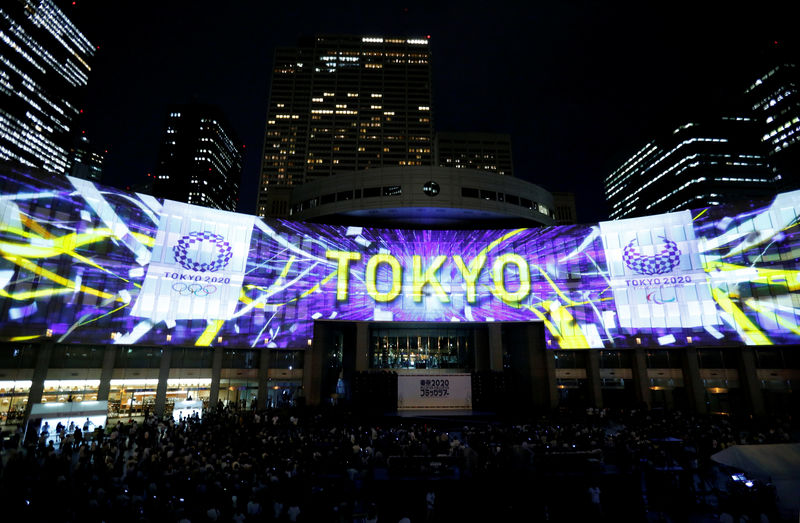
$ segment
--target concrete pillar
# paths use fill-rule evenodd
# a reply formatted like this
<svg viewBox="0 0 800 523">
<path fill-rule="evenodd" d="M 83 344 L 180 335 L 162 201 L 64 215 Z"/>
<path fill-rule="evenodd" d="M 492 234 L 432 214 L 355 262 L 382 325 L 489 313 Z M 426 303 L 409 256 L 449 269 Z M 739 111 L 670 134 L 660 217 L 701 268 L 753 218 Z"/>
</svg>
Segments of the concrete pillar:
<svg viewBox="0 0 800 523">
<path fill-rule="evenodd" d="M 303 383 L 306 399 L 307 406 L 316 406 L 321 404 L 321 388 L 323 359 L 322 355 L 325 341 L 326 328 L 323 322 L 315 322 L 314 329 L 314 333 L 311 348 L 306 350 L 305 354 L 303 374 Z"/>
<path fill-rule="evenodd" d="M 110 383 L 115 363 L 117 347 L 113 345 L 106 345 L 105 348 L 97 399 L 100 401 L 107 401 L 110 393 Z"/>
<path fill-rule="evenodd" d="M 586 366 L 589 400 L 591 407 L 599 408 L 603 408 L 603 400 L 600 373 L 600 350 L 590 350 L 585 352 L 586 356 Z"/>
<path fill-rule="evenodd" d="M 534 324 L 536 333 L 535 346 L 540 355 L 541 369 L 537 376 L 542 382 L 542 386 L 544 389 L 544 405 L 548 410 L 557 409 L 559 400 L 556 376 L 555 375 L 555 355 L 553 350 L 547 349 L 543 322 Z"/>
<path fill-rule="evenodd" d="M 690 407 L 696 412 L 700 414 L 708 414 L 708 407 L 705 400 L 706 392 L 702 381 L 700 377 L 697 349 L 694 347 L 687 347 L 682 351 L 683 363 L 683 372 L 684 386 L 687 392 Z"/>
<path fill-rule="evenodd" d="M 488 323 L 488 330 L 489 356 L 489 367 L 491 371 L 499 372 L 503 372 L 503 350 L 502 325 L 497 323 Z"/>
<path fill-rule="evenodd" d="M 269 388 L 268 376 L 269 372 L 269 362 L 272 349 L 262 349 L 258 351 L 259 357 L 258 383 L 257 402 L 259 408 L 266 408 Z"/>
<path fill-rule="evenodd" d="M 221 376 L 221 372 L 224 349 L 223 347 L 214 347 L 213 351 L 211 382 L 209 396 L 209 407 L 214 408 L 218 402 L 219 396 Z"/>
<path fill-rule="evenodd" d="M 646 405 L 648 409 L 651 407 L 651 394 L 650 385 L 647 373 L 647 369 L 646 354 L 643 348 L 635 348 L 632 353 L 632 359 L 631 364 L 632 368 L 633 384 L 636 402 L 640 405 Z"/>
<path fill-rule="evenodd" d="M 486 371 L 489 367 L 489 337 L 487 329 L 476 328 L 474 331 L 474 360 L 473 367 L 475 371 Z"/>
<path fill-rule="evenodd" d="M 154 413 L 157 417 L 161 417 L 165 414 L 167 389 L 171 360 L 172 348 L 167 346 L 162 348 L 161 360 L 159 370 L 158 382 L 154 407 Z"/>
<path fill-rule="evenodd" d="M 760 381 L 757 374 L 754 349 L 751 347 L 741 346 L 738 352 L 739 382 L 745 397 L 747 399 L 751 413 L 756 416 L 762 416 L 766 414 L 764 398 L 760 385 Z"/>
<path fill-rule="evenodd" d="M 26 421 L 31 412 L 32 404 L 41 403 L 43 394 L 44 382 L 46 378 L 53 349 L 53 342 L 44 342 L 38 346 L 36 361 L 32 378 L 32 382 L 29 391 L 28 402 L 25 407 L 24 418 Z"/>
<path fill-rule="evenodd" d="M 358 322 L 356 325 L 356 348 L 355 371 L 357 372 L 369 370 L 370 366 L 369 355 L 369 344 L 370 340 L 369 331 L 369 322 Z"/>
<path fill-rule="evenodd" d="M 552 352 L 546 349 L 543 327 L 542 323 L 528 323 L 516 328 L 509 329 L 511 333 L 520 335 L 520 344 L 512 352 L 513 363 L 512 368 L 518 384 L 517 393 L 524 395 L 518 399 L 521 403 L 530 405 L 537 409 L 549 410 L 557 407 L 558 400 L 555 376 L 555 362 Z"/>
</svg>

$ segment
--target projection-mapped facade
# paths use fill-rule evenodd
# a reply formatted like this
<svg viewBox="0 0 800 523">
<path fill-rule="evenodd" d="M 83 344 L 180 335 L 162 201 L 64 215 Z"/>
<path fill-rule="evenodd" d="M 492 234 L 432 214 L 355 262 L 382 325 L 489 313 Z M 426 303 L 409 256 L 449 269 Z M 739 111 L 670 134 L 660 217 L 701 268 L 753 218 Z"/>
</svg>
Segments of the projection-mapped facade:
<svg viewBox="0 0 800 523">
<path fill-rule="evenodd" d="M 294 348 L 309 346 L 315 320 L 402 322 L 544 322 L 547 348 L 566 349 L 796 344 L 800 339 L 798 324 L 798 215 L 800 192 L 786 193 L 765 204 L 735 211 L 719 207 L 596 224 L 507 230 L 445 231 L 373 229 L 273 221 L 122 192 L 75 178 L 39 180 L 27 174 L 4 172 L 0 180 L 0 335 L 7 341 L 51 339 L 58 343 Z"/>
</svg>

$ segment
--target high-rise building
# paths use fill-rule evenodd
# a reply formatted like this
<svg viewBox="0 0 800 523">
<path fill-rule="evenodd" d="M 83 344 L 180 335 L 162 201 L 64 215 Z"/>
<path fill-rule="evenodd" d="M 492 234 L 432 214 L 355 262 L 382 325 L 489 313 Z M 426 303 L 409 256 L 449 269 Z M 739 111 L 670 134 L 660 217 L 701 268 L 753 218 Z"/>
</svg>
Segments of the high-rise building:
<svg viewBox="0 0 800 523">
<path fill-rule="evenodd" d="M 156 196 L 218 209 L 234 211 L 237 206 L 243 166 L 243 145 L 219 109 L 213 106 L 197 104 L 171 106 L 168 110 L 164 132 L 153 177 L 152 191 Z"/>
<path fill-rule="evenodd" d="M 94 47 L 61 10 L 50 0 L 38 0 L 32 1 L 8 0 L 0 8 L 0 159 L 38 168 L 46 172 L 67 174 L 69 169 L 69 152 L 73 137 L 72 121 L 79 114 L 78 101 L 81 89 L 87 84 Z"/>
<path fill-rule="evenodd" d="M 794 62 L 777 59 L 766 72 L 756 79 L 745 91 L 745 95 L 753 112 L 754 116 L 762 125 L 762 133 L 761 140 L 764 145 L 770 163 L 779 177 L 777 182 L 781 191 L 800 188 L 800 70 Z"/>
<path fill-rule="evenodd" d="M 775 193 L 774 177 L 758 140 L 759 126 L 757 121 L 749 116 L 726 116 L 685 123 L 671 133 L 649 142 L 606 178 L 605 191 L 611 220 L 710 206 L 741 200 L 765 197 Z"/>
<path fill-rule="evenodd" d="M 431 74 L 431 57 L 428 38 L 398 38 L 363 36 L 321 36 L 299 39 L 296 47 L 276 49 L 262 160 L 257 214 L 275 216 L 282 206 L 268 204 L 270 187 L 302 184 L 306 181 L 343 172 L 379 167 L 433 164 L 433 128 Z"/>
<path fill-rule="evenodd" d="M 574 192 L 552 192 L 553 198 L 553 214 L 556 225 L 573 225 L 577 223 L 577 212 L 575 196 Z"/>
<path fill-rule="evenodd" d="M 486 171 L 509 176 L 513 176 L 513 170 L 511 148 L 511 136 L 506 134 L 459 132 L 438 132 L 435 138 L 436 164 L 443 167 L 464 168 Z"/>
<path fill-rule="evenodd" d="M 101 181 L 102 177 L 106 151 L 102 148 L 94 144 L 87 138 L 85 134 L 81 134 L 75 142 L 70 150 L 69 161 L 69 175 L 93 181 Z"/>
</svg>

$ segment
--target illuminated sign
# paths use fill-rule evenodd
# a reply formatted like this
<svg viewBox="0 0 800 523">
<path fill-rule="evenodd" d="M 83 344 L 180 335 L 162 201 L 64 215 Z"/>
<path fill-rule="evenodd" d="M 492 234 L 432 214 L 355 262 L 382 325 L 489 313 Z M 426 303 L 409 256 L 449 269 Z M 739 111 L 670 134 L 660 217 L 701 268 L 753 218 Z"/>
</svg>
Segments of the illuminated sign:
<svg viewBox="0 0 800 523">
<path fill-rule="evenodd" d="M 542 321 L 550 348 L 598 348 L 792 344 L 800 342 L 798 294 L 798 219 L 800 192 L 781 194 L 767 205 L 733 212 L 721 207 L 594 224 L 507 230 L 461 231 L 392 230 L 272 221 L 119 191 L 74 178 L 39 179 L 21 172 L 0 175 L 0 338 L 5 341 L 50 339 L 66 343 L 222 346 L 229 347 L 307 347 L 315 320 L 446 322 Z"/>
</svg>

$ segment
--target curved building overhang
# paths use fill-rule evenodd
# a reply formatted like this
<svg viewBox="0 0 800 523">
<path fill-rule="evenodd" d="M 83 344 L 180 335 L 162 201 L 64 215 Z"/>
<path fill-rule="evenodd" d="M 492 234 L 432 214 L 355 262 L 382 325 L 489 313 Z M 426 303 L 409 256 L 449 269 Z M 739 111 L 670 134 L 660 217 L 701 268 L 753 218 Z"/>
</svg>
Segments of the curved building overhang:
<svg viewBox="0 0 800 523">
<path fill-rule="evenodd" d="M 363 226 L 390 226 L 394 228 L 499 228 L 553 225 L 553 198 L 551 193 L 537 185 L 518 179 L 475 170 L 440 167 L 390 167 L 344 173 L 318 179 L 293 188 L 290 205 L 292 220 Z"/>
</svg>

